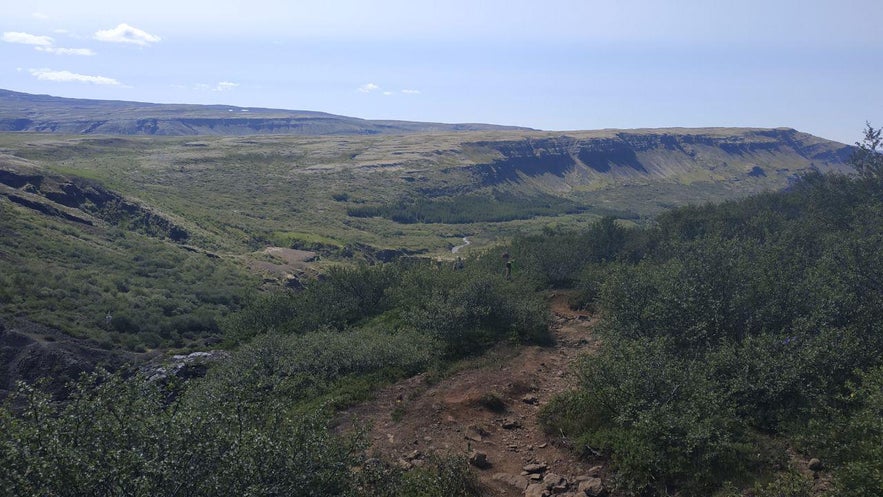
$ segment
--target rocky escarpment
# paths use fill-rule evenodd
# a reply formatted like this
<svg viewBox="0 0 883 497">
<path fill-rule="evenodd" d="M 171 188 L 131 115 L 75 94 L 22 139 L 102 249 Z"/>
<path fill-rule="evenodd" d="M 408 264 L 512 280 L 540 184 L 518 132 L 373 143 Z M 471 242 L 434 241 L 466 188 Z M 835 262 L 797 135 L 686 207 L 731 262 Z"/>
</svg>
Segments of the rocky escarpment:
<svg viewBox="0 0 883 497">
<path fill-rule="evenodd" d="M 0 193 L 16 204 L 35 210 L 43 214 L 87 225 L 93 225 L 93 219 L 99 219 L 110 224 L 156 237 L 167 238 L 177 242 L 185 242 L 189 237 L 189 233 L 183 228 L 166 218 L 107 189 L 98 183 L 84 178 L 68 178 L 30 173 L 16 170 L 0 169 Z"/>
<path fill-rule="evenodd" d="M 564 177 L 573 187 L 604 175 L 614 178 L 669 178 L 705 172 L 715 172 L 723 178 L 758 177 L 771 174 L 792 175 L 807 169 L 827 171 L 848 171 L 847 163 L 853 148 L 790 129 L 735 129 L 727 134 L 717 130 L 674 130 L 619 132 L 599 137 L 564 136 L 543 138 L 527 138 L 515 141 L 474 142 L 465 145 L 496 156 L 496 160 L 471 167 L 472 173 L 486 186 L 544 176 Z"/>
</svg>

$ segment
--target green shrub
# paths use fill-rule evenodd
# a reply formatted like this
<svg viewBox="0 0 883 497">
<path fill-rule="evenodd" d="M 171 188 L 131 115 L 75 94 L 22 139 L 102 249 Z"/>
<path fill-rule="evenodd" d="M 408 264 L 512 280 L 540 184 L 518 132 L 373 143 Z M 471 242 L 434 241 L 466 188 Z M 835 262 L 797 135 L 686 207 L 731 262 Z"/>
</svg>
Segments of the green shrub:
<svg viewBox="0 0 883 497">
<path fill-rule="evenodd" d="M 189 398 L 186 391 L 176 400 L 168 401 L 168 392 L 138 377 L 123 380 L 122 376 L 101 373 L 83 378 L 75 387 L 69 403 L 53 405 L 45 394 L 31 388 L 21 386 L 11 400 L 22 408 L 21 415 L 13 415 L 8 407 L 0 410 L 0 427 L 5 436 L 0 441 L 0 460 L 4 468 L 0 480 L 7 495 L 212 495 L 345 495 L 351 491 L 351 467 L 357 463 L 358 440 L 339 437 L 326 429 L 327 419 L 318 412 L 289 417 L 284 406 L 266 397 L 256 398 L 257 406 L 240 401 L 204 404 Z M 243 417 L 244 409 L 256 415 Z"/>
<path fill-rule="evenodd" d="M 470 469 L 465 459 L 461 457 L 431 457 L 423 467 L 407 471 L 376 459 L 368 461 L 357 475 L 361 495 L 365 497 L 466 497 L 484 495 L 475 475 Z"/>
<path fill-rule="evenodd" d="M 859 375 L 857 381 L 848 383 L 848 391 L 840 398 L 846 408 L 828 411 L 829 416 L 818 416 L 810 424 L 809 433 L 804 436 L 804 443 L 812 449 L 820 452 L 828 467 L 834 471 L 834 495 L 846 495 L 864 497 L 883 495 L 883 471 L 880 464 L 883 459 L 883 366 L 879 366 Z"/>
</svg>

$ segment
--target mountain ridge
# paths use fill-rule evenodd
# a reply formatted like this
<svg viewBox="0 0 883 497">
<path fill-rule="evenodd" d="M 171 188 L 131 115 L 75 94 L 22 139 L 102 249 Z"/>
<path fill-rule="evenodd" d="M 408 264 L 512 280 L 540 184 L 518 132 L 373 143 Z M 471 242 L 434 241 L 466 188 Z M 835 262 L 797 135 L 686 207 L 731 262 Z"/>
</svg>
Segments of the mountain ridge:
<svg viewBox="0 0 883 497">
<path fill-rule="evenodd" d="M 20 131 L 77 134 L 150 135 L 177 136 L 275 134 L 308 135 L 359 135 L 425 133 L 430 132 L 512 130 L 531 131 L 530 128 L 477 123 L 457 123 L 453 124 L 392 120 L 372 120 L 313 111 L 276 109 L 225 105 L 179 104 L 167 104 L 112 100 L 80 99 L 32 94 L 0 89 L 0 131 Z"/>
</svg>

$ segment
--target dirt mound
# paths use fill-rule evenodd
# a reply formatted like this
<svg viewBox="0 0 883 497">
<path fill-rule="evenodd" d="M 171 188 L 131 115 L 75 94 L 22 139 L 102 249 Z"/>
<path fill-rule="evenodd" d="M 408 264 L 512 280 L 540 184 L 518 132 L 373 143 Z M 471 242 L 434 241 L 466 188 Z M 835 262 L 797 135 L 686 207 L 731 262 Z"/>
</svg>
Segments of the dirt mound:
<svg viewBox="0 0 883 497">
<path fill-rule="evenodd" d="M 579 355 L 593 352 L 599 346 L 591 330 L 596 321 L 589 315 L 570 310 L 565 295 L 556 295 L 550 304 L 554 317 L 551 328 L 555 345 L 544 347 L 499 348 L 476 360 L 466 368 L 435 383 L 423 373 L 382 390 L 375 400 L 352 409 L 341 416 L 340 427 L 370 425 L 369 437 L 375 452 L 404 466 L 421 464 L 422 458 L 429 454 L 468 455 L 475 450 L 487 454 L 488 467 L 477 470 L 482 482 L 498 496 L 522 496 L 523 490 L 512 484 L 510 476 L 520 476 L 525 466 L 532 463 L 543 463 L 549 472 L 575 482 L 576 477 L 599 472 L 593 463 L 578 460 L 560 439 L 546 435 L 538 423 L 537 413 L 554 395 L 575 386 L 576 379 L 570 367 Z"/>
</svg>

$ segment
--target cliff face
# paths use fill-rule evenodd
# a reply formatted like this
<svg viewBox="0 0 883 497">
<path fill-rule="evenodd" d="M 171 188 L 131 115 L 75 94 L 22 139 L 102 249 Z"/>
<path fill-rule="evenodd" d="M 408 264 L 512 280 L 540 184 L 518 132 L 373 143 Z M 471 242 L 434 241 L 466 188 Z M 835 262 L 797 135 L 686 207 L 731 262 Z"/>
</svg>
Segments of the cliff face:
<svg viewBox="0 0 883 497">
<path fill-rule="evenodd" d="M 474 142 L 468 145 L 496 155 L 495 160 L 471 167 L 483 186 L 553 176 L 563 179 L 573 187 L 604 177 L 620 179 L 674 179 L 688 177 L 711 180 L 773 175 L 792 176 L 805 170 L 816 169 L 825 172 L 848 170 L 847 162 L 852 152 L 851 147 L 790 129 L 745 129 L 724 133 L 720 130 L 663 130 L 639 132 L 618 132 L 608 137 L 565 136 L 545 138 L 529 138 L 513 141 Z"/>
</svg>

